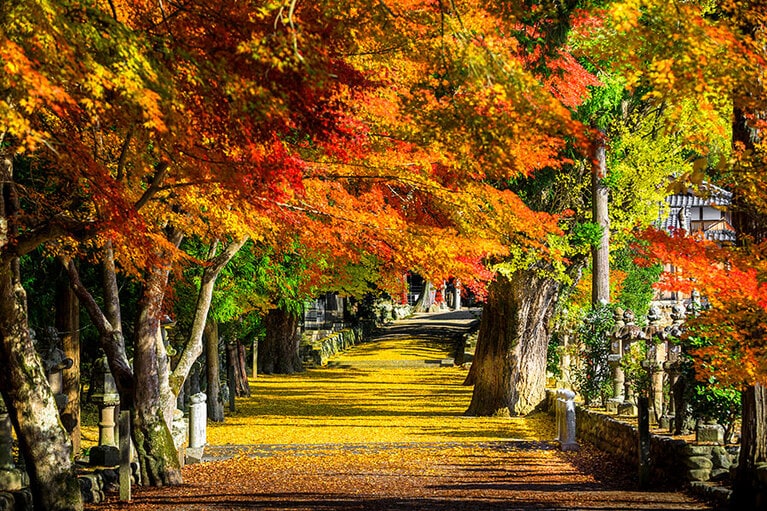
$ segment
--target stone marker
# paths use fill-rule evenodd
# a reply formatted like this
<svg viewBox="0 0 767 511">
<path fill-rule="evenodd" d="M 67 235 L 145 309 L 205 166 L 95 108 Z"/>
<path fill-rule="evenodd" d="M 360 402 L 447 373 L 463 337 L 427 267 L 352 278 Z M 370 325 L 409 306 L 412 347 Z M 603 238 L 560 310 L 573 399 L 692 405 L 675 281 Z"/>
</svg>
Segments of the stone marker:
<svg viewBox="0 0 767 511">
<path fill-rule="evenodd" d="M 205 393 L 201 392 L 190 396 L 189 429 L 189 438 L 188 447 L 186 451 L 186 463 L 195 463 L 202 460 L 203 452 L 207 442 L 206 434 L 207 430 L 207 407 L 206 403 L 207 397 Z"/>
<path fill-rule="evenodd" d="M 572 390 L 566 389 L 559 389 L 557 392 L 557 416 L 558 436 L 557 440 L 559 441 L 561 450 L 566 451 L 574 451 L 580 449 L 576 439 L 576 415 L 574 398 L 575 394 Z"/>
</svg>

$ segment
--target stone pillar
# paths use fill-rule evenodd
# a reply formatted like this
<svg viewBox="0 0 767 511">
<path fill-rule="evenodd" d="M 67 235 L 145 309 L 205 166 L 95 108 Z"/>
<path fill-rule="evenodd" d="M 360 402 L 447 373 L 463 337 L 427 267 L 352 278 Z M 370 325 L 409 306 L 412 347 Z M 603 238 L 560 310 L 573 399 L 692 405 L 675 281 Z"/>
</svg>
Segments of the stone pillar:
<svg viewBox="0 0 767 511">
<path fill-rule="evenodd" d="M 578 450 L 579 446 L 576 440 L 576 416 L 574 399 L 575 394 L 572 390 L 564 389 L 557 390 L 557 412 L 558 440 L 562 451 Z"/>
<path fill-rule="evenodd" d="M 454 290 L 455 295 L 454 300 L 454 306 L 455 310 L 461 310 L 462 306 L 461 301 L 461 286 L 460 281 L 456 279 L 455 281 Z"/>
<path fill-rule="evenodd" d="M 642 367 L 648 372 L 651 385 L 650 394 L 651 400 L 650 402 L 652 413 L 650 413 L 650 419 L 654 424 L 658 424 L 662 413 L 663 401 L 663 362 L 658 359 L 662 356 L 665 359 L 665 350 L 662 345 L 652 344 L 648 348 L 646 360 L 642 360 Z"/>
<path fill-rule="evenodd" d="M 624 326 L 617 332 L 616 337 L 621 343 L 621 351 L 624 355 L 629 353 L 632 344 L 645 336 L 641 328 L 637 326 L 634 322 L 635 317 L 633 311 L 626 309 L 623 313 Z M 618 413 L 622 415 L 632 416 L 636 416 L 638 412 L 636 402 L 636 398 L 633 386 L 628 382 L 624 382 L 624 402 L 618 406 Z"/>
<path fill-rule="evenodd" d="M 13 439 L 12 436 L 12 426 L 9 415 L 2 398 L 0 396 L 0 491 L 15 492 L 29 486 L 29 479 L 27 473 L 17 468 L 14 463 L 12 452 Z"/>
<path fill-rule="evenodd" d="M 201 392 L 190 396 L 189 429 L 189 442 L 186 454 L 186 463 L 193 463 L 201 461 L 204 449 L 207 443 L 206 433 L 207 427 L 207 406 L 206 402 L 207 398 L 206 394 Z"/>
<path fill-rule="evenodd" d="M 666 328 L 665 334 L 668 344 L 666 359 L 663 365 L 668 378 L 670 392 L 665 417 L 661 420 L 667 419 L 669 431 L 675 434 L 683 433 L 686 412 L 685 411 L 684 396 L 686 383 L 682 375 L 681 361 L 682 349 L 678 341 L 684 333 L 685 306 L 679 303 L 673 306 L 671 311 L 672 325 Z"/>
<path fill-rule="evenodd" d="M 132 445 L 130 431 L 131 427 L 130 414 L 130 410 L 121 410 L 119 417 L 119 441 L 120 463 L 118 472 L 119 484 L 119 499 L 122 501 L 131 501 L 131 451 Z"/>
<path fill-rule="evenodd" d="M 91 448 L 89 456 L 89 464 L 99 466 L 117 466 L 120 462 L 120 457 L 115 436 L 115 410 L 120 401 L 115 382 L 109 369 L 106 357 L 101 357 L 94 362 L 94 370 L 92 379 L 93 391 L 92 400 L 99 408 L 99 445 Z"/>
</svg>

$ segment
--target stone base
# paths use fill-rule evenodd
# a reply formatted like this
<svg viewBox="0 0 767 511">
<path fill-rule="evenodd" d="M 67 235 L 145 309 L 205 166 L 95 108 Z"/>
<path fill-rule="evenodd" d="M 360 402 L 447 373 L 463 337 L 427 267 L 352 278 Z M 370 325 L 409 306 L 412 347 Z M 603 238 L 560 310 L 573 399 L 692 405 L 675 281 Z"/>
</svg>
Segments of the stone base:
<svg viewBox="0 0 767 511">
<path fill-rule="evenodd" d="M 90 449 L 89 458 L 89 464 L 92 466 L 98 466 L 113 467 L 119 465 L 120 461 L 120 456 L 119 449 L 114 446 L 96 446 Z"/>
<path fill-rule="evenodd" d="M 621 403 L 618 407 L 618 414 L 627 416 L 634 417 L 638 415 L 638 409 L 636 405 L 631 403 Z"/>
<path fill-rule="evenodd" d="M 572 442 L 570 443 L 560 443 L 560 447 L 561 451 L 579 451 L 580 448 L 578 443 Z"/>
<path fill-rule="evenodd" d="M 20 490 L 29 486 L 29 478 L 26 472 L 20 470 L 15 468 L 9 469 L 0 469 L 0 491 L 12 492 Z"/>
<path fill-rule="evenodd" d="M 615 399 L 610 399 L 606 401 L 605 405 L 607 412 L 612 413 L 617 413 L 621 404 L 622 404 L 622 401 L 614 400 Z"/>
<path fill-rule="evenodd" d="M 722 426 L 715 424 L 701 424 L 696 429 L 696 442 L 703 443 L 715 443 L 720 445 L 724 445 L 724 429 Z"/>
<path fill-rule="evenodd" d="M 185 458 L 185 463 L 188 464 L 200 463 L 204 455 L 204 446 L 202 447 L 191 448 L 187 447 L 186 449 Z"/>
<path fill-rule="evenodd" d="M 674 426 L 674 418 L 673 416 L 669 416 L 663 415 L 665 416 L 661 416 L 659 423 L 660 428 L 671 432 L 673 430 Z"/>
</svg>

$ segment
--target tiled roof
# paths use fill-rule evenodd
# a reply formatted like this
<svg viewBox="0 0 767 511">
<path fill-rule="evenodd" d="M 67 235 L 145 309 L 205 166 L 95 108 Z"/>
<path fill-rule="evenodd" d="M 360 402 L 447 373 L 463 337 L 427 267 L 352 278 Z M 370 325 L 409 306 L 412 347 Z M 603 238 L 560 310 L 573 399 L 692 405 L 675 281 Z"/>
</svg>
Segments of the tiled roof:
<svg viewBox="0 0 767 511">
<path fill-rule="evenodd" d="M 710 229 L 705 231 L 704 232 L 705 238 L 712 241 L 729 242 L 735 242 L 736 238 L 736 234 L 734 231 L 725 229 L 719 230 Z"/>
<path fill-rule="evenodd" d="M 666 201 L 671 208 L 691 207 L 712 206 L 730 206 L 732 199 L 732 193 L 714 185 L 705 182 L 701 187 L 701 189 L 696 195 L 690 191 L 683 194 L 677 194 L 666 197 Z"/>
</svg>

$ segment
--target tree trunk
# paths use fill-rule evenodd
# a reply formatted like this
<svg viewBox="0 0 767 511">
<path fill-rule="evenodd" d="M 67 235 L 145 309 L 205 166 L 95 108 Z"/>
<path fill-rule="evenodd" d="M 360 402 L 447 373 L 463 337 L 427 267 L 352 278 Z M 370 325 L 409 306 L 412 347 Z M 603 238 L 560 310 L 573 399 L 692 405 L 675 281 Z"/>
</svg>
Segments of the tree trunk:
<svg viewBox="0 0 767 511">
<path fill-rule="evenodd" d="M 220 273 L 247 241 L 247 236 L 228 244 L 221 252 L 217 254 L 218 243 L 213 243 L 210 249 L 208 259 L 209 264 L 203 272 L 200 289 L 198 294 L 190 337 L 187 341 L 177 364 L 170 378 L 169 384 L 174 395 L 178 395 L 181 387 L 186 379 L 193 364 L 203 352 L 203 343 L 202 338 L 207 323 L 216 281 Z"/>
<path fill-rule="evenodd" d="M 413 307 L 414 312 L 429 312 L 430 308 L 432 304 L 431 300 L 431 296 L 432 286 L 430 281 L 426 280 L 424 283 L 424 287 L 421 294 L 416 302 Z"/>
<path fill-rule="evenodd" d="M 218 422 L 224 422 L 224 404 L 221 399 L 220 378 L 220 367 L 219 344 L 218 327 L 216 321 L 210 320 L 206 323 L 205 334 L 206 367 L 207 389 L 207 403 L 208 417 L 211 421 Z"/>
<path fill-rule="evenodd" d="M 245 397 L 249 397 L 251 395 L 246 367 L 246 355 L 244 346 L 240 340 L 236 340 L 237 354 L 237 361 L 238 363 L 236 368 L 238 387 L 238 395 Z"/>
<path fill-rule="evenodd" d="M 63 391 L 67 397 L 67 402 L 61 414 L 62 423 L 70 435 L 73 448 L 73 454 L 75 458 L 80 451 L 81 436 L 80 421 L 80 353 L 79 322 L 79 303 L 76 296 L 71 288 L 67 279 L 59 279 L 56 303 L 56 327 L 61 337 L 62 347 L 65 356 L 73 361 L 72 367 L 63 371 Z"/>
<path fill-rule="evenodd" d="M 156 267 L 149 272 L 140 304 L 136 339 L 134 349 L 134 372 L 136 380 L 134 407 L 132 418 L 134 443 L 139 456 L 142 483 L 154 486 L 174 485 L 182 482 L 179 460 L 173 441 L 169 426 L 172 418 L 165 409 L 169 397 L 175 409 L 175 396 L 170 395 L 163 398 L 163 379 L 167 383 L 167 367 L 160 367 L 167 364 L 167 356 L 163 348 L 160 331 L 163 298 L 169 272 L 168 267 Z"/>
<path fill-rule="evenodd" d="M 490 285 L 488 301 L 483 311 L 475 356 L 466 383 L 475 385 L 472 400 L 465 415 L 478 416 L 505 416 L 529 413 L 545 399 L 545 378 L 547 347 L 549 338 L 549 322 L 552 315 L 559 289 L 559 283 L 553 279 L 539 274 L 537 268 L 516 271 L 510 279 L 500 274 Z"/>
<path fill-rule="evenodd" d="M 600 138 L 594 144 L 592 179 L 592 199 L 593 221 L 603 229 L 599 244 L 592 248 L 592 306 L 596 307 L 603 303 L 609 303 L 610 297 L 609 241 L 610 237 L 608 207 L 608 187 L 603 183 L 606 176 L 606 154 L 605 142 L 600 132 Z"/>
<path fill-rule="evenodd" d="M 72 448 L 69 436 L 61 424 L 58 410 L 39 357 L 35 349 L 29 332 L 26 294 L 20 282 L 18 259 L 8 253 L 13 233 L 12 218 L 18 209 L 18 203 L 12 183 L 13 175 L 13 164 L 10 158 L 0 154 L 0 369 L 0 390 L 26 463 L 36 510 L 55 511 L 80 511 L 83 507 L 79 486 L 71 460 Z"/>
<path fill-rule="evenodd" d="M 761 384 L 757 384 L 748 387 L 742 395 L 741 445 L 739 459 L 731 502 L 731 508 L 740 511 L 754 511 L 767 509 L 767 484 L 759 481 L 758 472 L 767 475 L 767 387 Z"/>
<path fill-rule="evenodd" d="M 279 308 L 268 310 L 265 319 L 266 335 L 260 346 L 258 354 L 258 372 L 262 374 L 290 374 L 303 371 L 303 366 L 299 357 L 299 337 L 297 332 L 299 320 L 299 316 L 284 309 Z"/>
</svg>

